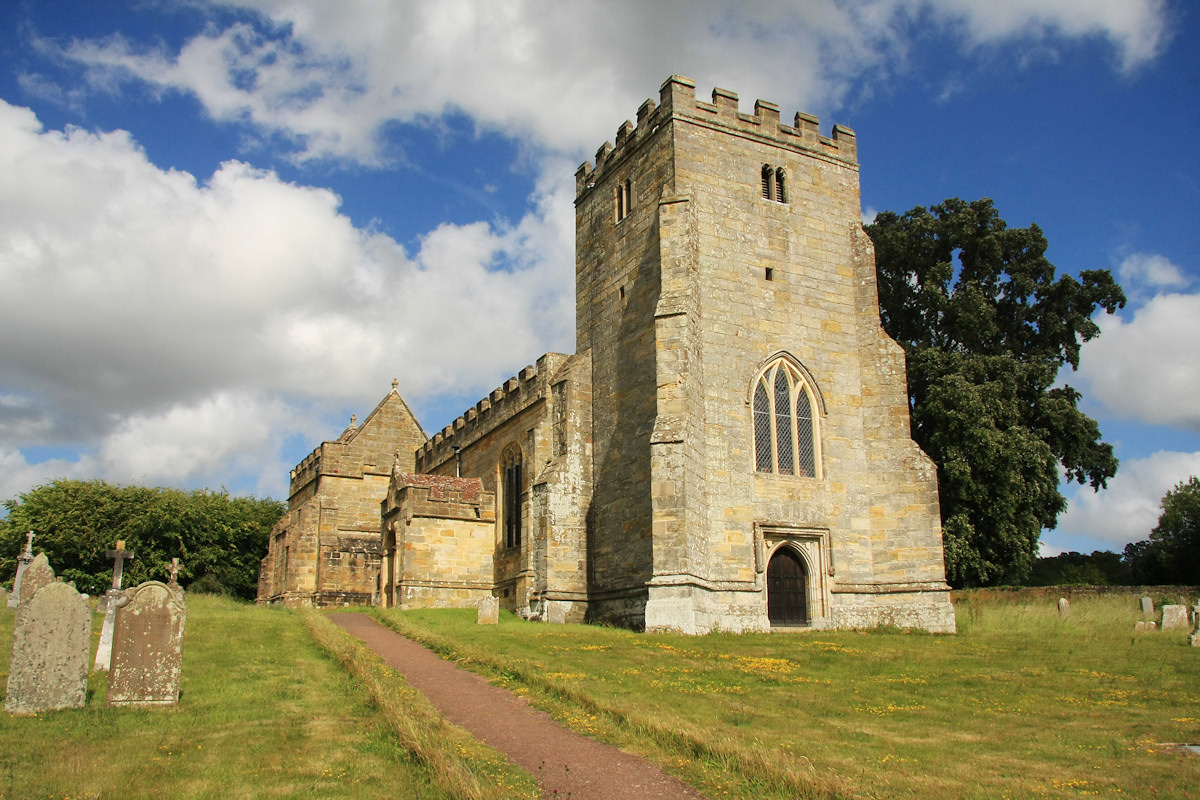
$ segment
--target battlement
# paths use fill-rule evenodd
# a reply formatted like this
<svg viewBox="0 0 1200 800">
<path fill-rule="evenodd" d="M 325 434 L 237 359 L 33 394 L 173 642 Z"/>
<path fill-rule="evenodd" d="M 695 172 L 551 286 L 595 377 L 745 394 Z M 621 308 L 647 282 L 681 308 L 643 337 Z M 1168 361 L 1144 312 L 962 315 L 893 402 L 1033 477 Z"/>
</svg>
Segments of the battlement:
<svg viewBox="0 0 1200 800">
<path fill-rule="evenodd" d="M 551 380 L 571 356 L 558 353 L 548 353 L 537 359 L 536 364 L 527 366 L 437 433 L 416 451 L 416 472 L 427 472 L 452 456 L 455 447 L 465 448 L 485 433 L 495 428 L 501 421 L 512 417 L 548 395 Z"/>
<path fill-rule="evenodd" d="M 739 112 L 738 94 L 714 87 L 711 102 L 697 101 L 694 80 L 674 74 L 661 85 L 659 102 L 648 99 L 638 109 L 636 126 L 628 119 L 618 128 L 614 143 L 606 141 L 596 152 L 594 163 L 585 161 L 576 171 L 577 198 L 582 196 L 599 182 L 605 172 L 671 119 L 684 119 L 725 128 L 742 135 L 770 141 L 789 148 L 805 151 L 857 165 L 856 135 L 850 128 L 834 124 L 831 138 L 820 135 L 818 117 L 797 111 L 792 125 L 782 124 L 779 105 L 762 100 L 756 100 L 753 115 Z"/>
</svg>

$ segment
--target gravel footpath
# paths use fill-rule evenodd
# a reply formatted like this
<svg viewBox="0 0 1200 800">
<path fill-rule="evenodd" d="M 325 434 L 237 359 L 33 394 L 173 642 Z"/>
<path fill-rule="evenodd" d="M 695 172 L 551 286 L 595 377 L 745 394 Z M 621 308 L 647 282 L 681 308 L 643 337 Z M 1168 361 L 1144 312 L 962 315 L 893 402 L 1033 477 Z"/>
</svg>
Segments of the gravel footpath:
<svg viewBox="0 0 1200 800">
<path fill-rule="evenodd" d="M 430 651 L 360 613 L 329 614 L 329 619 L 361 640 L 414 687 L 423 692 L 445 718 L 506 755 L 536 778 L 544 798 L 580 800 L 637 800 L 659 798 L 666 800 L 705 800 L 702 794 L 645 760 L 576 733 L 530 705 L 525 698 L 491 684 L 478 675 L 459 668 Z"/>
</svg>

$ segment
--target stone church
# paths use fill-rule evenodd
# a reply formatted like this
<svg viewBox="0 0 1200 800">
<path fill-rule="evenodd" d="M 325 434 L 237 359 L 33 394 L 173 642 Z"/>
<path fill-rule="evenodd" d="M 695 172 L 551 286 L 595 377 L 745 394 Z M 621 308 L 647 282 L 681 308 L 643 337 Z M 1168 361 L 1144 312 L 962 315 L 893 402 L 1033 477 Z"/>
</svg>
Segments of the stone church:
<svg viewBox="0 0 1200 800">
<path fill-rule="evenodd" d="M 697 99 L 693 81 L 674 75 L 638 111 L 576 174 L 576 353 L 544 355 L 429 438 L 394 388 L 365 420 L 314 451 L 292 473 L 288 512 L 273 532 L 260 577 L 259 601 L 292 604 L 373 603 L 398 607 L 471 607 L 487 595 L 523 617 L 552 622 L 597 621 L 650 631 L 704 632 L 895 625 L 950 633 L 956 628 L 944 572 L 935 466 L 910 438 L 904 352 L 880 327 L 872 244 L 862 229 L 855 134 L 841 125 L 822 137 L 815 117 L 800 113 L 787 125 L 774 104 L 758 100 L 751 115 L 739 111 L 737 94 L 716 88 L 709 103 Z"/>
</svg>

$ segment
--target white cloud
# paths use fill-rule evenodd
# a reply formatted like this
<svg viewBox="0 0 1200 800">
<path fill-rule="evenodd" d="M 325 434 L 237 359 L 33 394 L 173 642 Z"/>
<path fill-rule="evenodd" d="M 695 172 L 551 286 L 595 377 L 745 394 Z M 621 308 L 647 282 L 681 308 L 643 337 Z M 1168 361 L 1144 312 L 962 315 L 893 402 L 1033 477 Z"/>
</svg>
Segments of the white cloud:
<svg viewBox="0 0 1200 800">
<path fill-rule="evenodd" d="M 1126 70 L 1154 58 L 1168 38 L 1162 0 L 1017 0 L 985 4 L 970 0 L 876 0 L 836 4 L 670 0 L 649 4 L 636 0 L 480 3 L 469 0 L 428 0 L 406 3 L 402 10 L 384 0 L 349 0 L 337 4 L 288 0 L 245 0 L 228 4 L 259 12 L 268 24 L 235 23 L 192 38 L 176 53 L 134 45 L 122 38 L 71 43 L 65 54 L 90 67 L 93 82 L 109 88 L 132 76 L 156 88 L 192 92 L 215 119 L 248 122 L 261 131 L 293 140 L 300 158 L 339 158 L 374 164 L 387 159 L 379 132 L 388 121 L 430 121 L 452 109 L 464 111 L 478 124 L 539 146 L 576 155 L 600 145 L 595 133 L 628 116 L 654 88 L 645 84 L 647 74 L 662 79 L 674 71 L 740 91 L 748 102 L 759 97 L 808 112 L 837 107 L 853 85 L 902 68 L 910 42 L 907 21 L 920 17 L 961 33 L 969 46 L 1049 37 L 1105 37 L 1116 49 Z"/>
<path fill-rule="evenodd" d="M 354 227 L 331 192 L 282 182 L 275 174 L 229 161 L 203 184 L 187 173 L 157 169 L 125 132 L 43 131 L 31 111 L 0 102 L 0 300 L 0 338 L 6 345 L 0 368 L 0 447 L 18 447 L 72 441 L 87 443 L 98 454 L 90 467 L 111 479 L 177 483 L 218 474 L 217 466 L 248 458 L 246 469 L 274 456 L 286 435 L 328 436 L 303 409 L 349 404 L 370 409 L 397 376 L 412 401 L 438 392 L 481 393 L 545 350 L 571 348 L 573 257 L 570 174 L 537 188 L 532 211 L 514 226 L 444 224 L 426 235 L 411 257 L 390 237 Z M 28 476 L 49 468 L 18 464 L 13 469 Z M 51 465 L 68 475 L 83 467 Z"/>
<path fill-rule="evenodd" d="M 1196 343 L 1200 341 L 1200 294 L 1158 294 L 1136 310 L 1130 320 L 1108 314 L 1100 315 L 1101 336 L 1083 345 L 1079 381 L 1088 387 L 1084 394 L 1090 399 L 1103 403 L 1112 414 L 1154 424 L 1163 424 L 1200 431 L 1200 362 L 1196 357 Z"/>
<path fill-rule="evenodd" d="M 1200 475 L 1200 453 L 1159 451 L 1144 459 L 1122 459 L 1117 475 L 1108 482 L 1107 488 L 1097 493 L 1086 487 L 1076 487 L 1068 495 L 1068 510 L 1059 520 L 1056 532 L 1058 538 L 1075 535 L 1105 540 L 1118 546 L 1147 538 L 1158 521 L 1161 497 L 1179 482 L 1193 475 Z"/>
<path fill-rule="evenodd" d="M 1123 71 L 1133 69 L 1157 56 L 1169 38 L 1165 0 L 1042 0 L 1005 0 L 1001 2 L 979 2 L 975 0 L 932 0 L 928 5 L 945 18 L 961 20 L 974 40 L 980 43 L 1018 37 L 1038 37 L 1053 33 L 1068 37 L 1100 36 L 1109 39 L 1116 48 Z"/>
<path fill-rule="evenodd" d="M 1122 283 L 1130 293 L 1139 297 L 1146 287 L 1153 289 L 1183 287 L 1190 283 L 1190 279 L 1181 268 L 1165 257 L 1157 254 L 1135 253 L 1125 258 L 1117 270 Z"/>
</svg>

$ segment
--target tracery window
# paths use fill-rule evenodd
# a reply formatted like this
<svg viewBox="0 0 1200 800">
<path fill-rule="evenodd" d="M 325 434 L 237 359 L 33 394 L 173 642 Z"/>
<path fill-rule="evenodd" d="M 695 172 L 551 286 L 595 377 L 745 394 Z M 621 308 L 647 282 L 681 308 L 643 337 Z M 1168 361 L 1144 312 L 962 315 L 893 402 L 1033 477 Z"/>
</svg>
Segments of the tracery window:
<svg viewBox="0 0 1200 800">
<path fill-rule="evenodd" d="M 779 359 L 772 363 L 758 378 L 753 394 L 753 414 L 756 470 L 760 472 L 811 477 L 816 477 L 816 432 L 811 391 L 801 373 L 787 359 Z"/>
<path fill-rule="evenodd" d="M 522 506 L 521 501 L 522 485 L 522 461 L 519 449 L 513 449 L 506 452 L 501 466 L 501 481 L 502 523 L 505 546 L 509 548 L 520 548 L 522 540 Z"/>
</svg>

